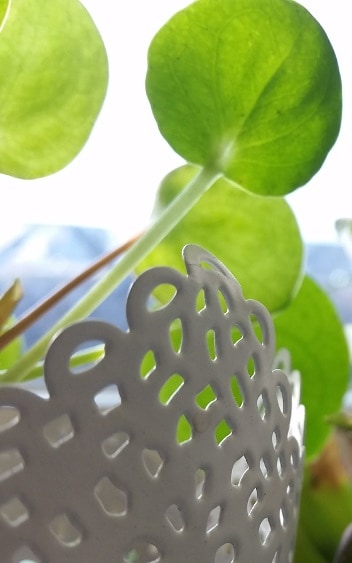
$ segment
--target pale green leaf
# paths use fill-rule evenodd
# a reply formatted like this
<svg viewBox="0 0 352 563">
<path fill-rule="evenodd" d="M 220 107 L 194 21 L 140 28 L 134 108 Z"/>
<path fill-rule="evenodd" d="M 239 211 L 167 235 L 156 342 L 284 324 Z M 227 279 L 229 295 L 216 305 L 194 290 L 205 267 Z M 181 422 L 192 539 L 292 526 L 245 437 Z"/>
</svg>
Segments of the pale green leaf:
<svg viewBox="0 0 352 563">
<path fill-rule="evenodd" d="M 0 172 L 18 177 L 29 178 L 44 176 L 62 168 L 74 158 L 87 140 L 103 101 L 107 85 L 107 58 L 102 40 L 91 18 L 83 6 L 76 0 L 12 0 L 3 22 L 0 39 Z M 5 11 L 5 5 L 0 3 L 0 17 Z"/>
<path fill-rule="evenodd" d="M 3 24 L 5 20 L 5 17 L 8 11 L 11 1 L 12 0 L 0 0 L 0 33 Z"/>
</svg>

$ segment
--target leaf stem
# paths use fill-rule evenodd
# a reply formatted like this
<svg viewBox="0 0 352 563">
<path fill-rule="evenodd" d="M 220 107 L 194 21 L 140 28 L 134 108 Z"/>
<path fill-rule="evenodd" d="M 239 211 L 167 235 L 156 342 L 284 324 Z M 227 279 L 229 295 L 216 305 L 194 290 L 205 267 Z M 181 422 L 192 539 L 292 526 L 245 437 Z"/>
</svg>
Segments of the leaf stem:
<svg viewBox="0 0 352 563">
<path fill-rule="evenodd" d="M 156 220 L 124 255 L 118 263 L 67 313 L 31 348 L 8 370 L 6 379 L 13 382 L 26 380 L 26 375 L 33 365 L 43 357 L 51 340 L 59 330 L 72 323 L 82 319 L 89 315 L 114 289 L 135 267 L 172 229 L 192 207 L 206 190 L 211 187 L 221 175 L 218 168 L 211 164 L 202 168 L 199 172 Z"/>
<path fill-rule="evenodd" d="M 125 243 L 114 249 L 100 258 L 86 269 L 61 287 L 27 312 L 17 323 L 9 328 L 0 335 L 0 351 L 25 331 L 43 315 L 53 307 L 70 292 L 102 268 L 118 257 L 129 248 L 141 235 L 139 234 L 130 239 Z"/>
</svg>

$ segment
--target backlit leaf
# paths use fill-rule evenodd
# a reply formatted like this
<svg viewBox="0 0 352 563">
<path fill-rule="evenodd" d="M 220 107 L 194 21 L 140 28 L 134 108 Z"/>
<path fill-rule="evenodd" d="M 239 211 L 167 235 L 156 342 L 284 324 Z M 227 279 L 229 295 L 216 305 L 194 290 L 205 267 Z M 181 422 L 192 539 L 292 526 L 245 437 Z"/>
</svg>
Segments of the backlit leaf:
<svg viewBox="0 0 352 563">
<path fill-rule="evenodd" d="M 1 28 L 5 19 L 5 17 L 9 8 L 10 2 L 10 0 L 0 0 L 0 30 L 1 32 Z"/>
<path fill-rule="evenodd" d="M 107 83 L 107 59 L 103 43 L 93 22 L 84 7 L 76 0 L 12 0 L 3 21 L 0 38 L 0 172 L 18 177 L 29 178 L 44 176 L 60 169 L 73 159 L 80 150 L 88 137 L 104 99 Z M 0 18 L 5 12 L 5 3 L 0 3 Z"/>
<path fill-rule="evenodd" d="M 309 180 L 321 166 L 339 131 L 341 115 L 341 82 L 335 55 L 325 32 L 304 7 L 288 0 L 198 0 L 174 16 L 156 35 L 150 46 L 146 84 L 148 96 L 161 133 L 175 150 L 189 162 L 204 165 L 210 162 L 232 180 L 248 190 L 261 194 L 280 195 L 288 193 Z"/>
<path fill-rule="evenodd" d="M 183 246 L 190 243 L 202 246 L 219 258 L 230 270 L 241 283 L 245 296 L 260 300 L 272 311 L 277 311 L 289 303 L 300 279 L 302 256 L 302 242 L 295 218 L 287 202 L 280 198 L 259 197 L 233 186 L 227 179 L 220 179 L 206 192 L 198 202 L 172 231 L 138 267 L 139 272 L 149 267 L 165 264 L 180 269 L 184 268 L 181 256 Z M 160 213 L 177 195 L 196 173 L 197 169 L 189 165 L 171 172 L 164 180 L 157 195 L 156 213 Z M 163 302 L 167 298 L 160 290 L 158 296 Z"/>
</svg>

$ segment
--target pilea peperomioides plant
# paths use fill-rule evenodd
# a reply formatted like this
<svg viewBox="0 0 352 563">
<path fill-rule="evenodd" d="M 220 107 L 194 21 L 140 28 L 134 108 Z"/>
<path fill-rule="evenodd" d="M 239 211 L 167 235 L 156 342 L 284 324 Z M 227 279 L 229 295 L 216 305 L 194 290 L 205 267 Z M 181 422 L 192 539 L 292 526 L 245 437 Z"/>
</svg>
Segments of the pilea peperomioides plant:
<svg viewBox="0 0 352 563">
<path fill-rule="evenodd" d="M 341 323 L 326 294 L 303 272 L 303 246 L 296 220 L 284 196 L 307 182 L 321 167 L 339 132 L 341 116 L 341 81 L 335 54 L 325 32 L 305 8 L 290 0 L 198 0 L 174 16 L 156 35 L 149 48 L 146 90 L 159 130 L 174 150 L 185 159 L 185 165 L 170 173 L 161 183 L 151 225 L 102 280 L 30 350 L 18 357 L 18 347 L 10 356 L 3 348 L 1 381 L 20 382 L 40 373 L 40 363 L 50 339 L 57 330 L 88 315 L 126 275 L 158 264 L 180 266 L 181 248 L 188 243 L 200 244 L 218 256 L 238 278 L 246 296 L 262 301 L 274 317 L 278 348 L 289 348 L 293 366 L 302 373 L 302 400 L 306 408 L 306 465 L 296 557 L 297 562 L 321 563 L 331 561 L 343 530 L 352 518 L 352 488 L 346 472 L 338 465 L 336 456 L 327 464 L 321 454 L 332 434 L 326 417 L 339 411 L 348 381 L 348 352 Z M 0 59 L 1 63 L 0 172 L 24 178 L 40 177 L 60 169 L 73 159 L 88 137 L 104 97 L 107 84 L 107 64 L 104 45 L 89 15 L 77 0 L 14 0 L 0 2 Z M 329 480 L 331 464 L 339 478 Z M 156 297 L 162 302 L 168 297 L 161 291 Z"/>
</svg>

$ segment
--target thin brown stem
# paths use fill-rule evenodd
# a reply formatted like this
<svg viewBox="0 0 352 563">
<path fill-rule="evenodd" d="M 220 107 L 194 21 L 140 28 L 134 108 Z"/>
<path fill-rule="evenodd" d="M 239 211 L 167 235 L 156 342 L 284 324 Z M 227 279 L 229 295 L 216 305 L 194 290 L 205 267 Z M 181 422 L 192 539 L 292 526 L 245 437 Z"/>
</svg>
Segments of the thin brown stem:
<svg viewBox="0 0 352 563">
<path fill-rule="evenodd" d="M 0 350 L 4 348 L 19 336 L 70 292 L 98 271 L 127 250 L 140 238 L 141 233 L 133 237 L 123 244 L 100 258 L 89 267 L 42 301 L 33 308 L 26 312 L 24 316 L 14 325 L 2 334 L 0 336 Z"/>
</svg>

